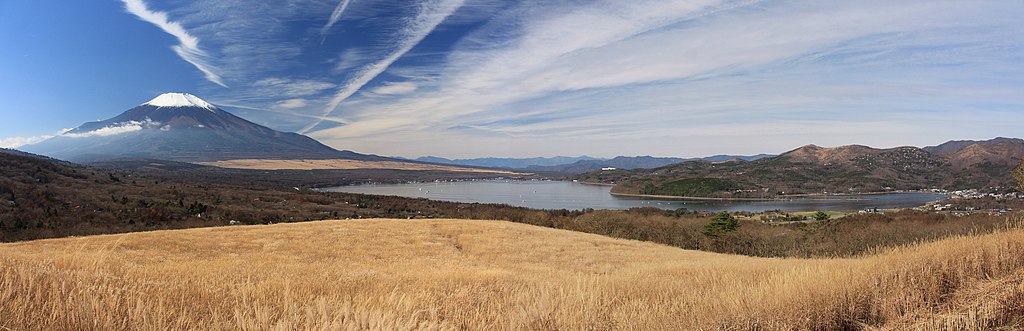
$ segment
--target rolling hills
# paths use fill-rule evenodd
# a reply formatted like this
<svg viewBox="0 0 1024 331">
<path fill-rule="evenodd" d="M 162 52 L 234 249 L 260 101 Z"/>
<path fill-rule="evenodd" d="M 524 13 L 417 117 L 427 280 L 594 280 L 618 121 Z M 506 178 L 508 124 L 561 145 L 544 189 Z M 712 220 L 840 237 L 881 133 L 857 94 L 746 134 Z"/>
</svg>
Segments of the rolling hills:
<svg viewBox="0 0 1024 331">
<path fill-rule="evenodd" d="M 393 330 L 716 329 L 745 330 L 776 329 L 1013 329 L 1021 326 L 1024 301 L 1024 231 L 1013 230 L 898 248 L 850 259 L 768 259 L 690 251 L 647 243 L 504 222 L 463 220 L 357 220 L 161 231 L 0 244 L 0 327 L 7 329 L 152 329 L 257 330 L 280 329 Z"/>
<path fill-rule="evenodd" d="M 256 223 L 290 222 L 331 218 L 388 217 L 404 218 L 417 217 L 493 217 L 521 215 L 525 209 L 505 206 L 470 205 L 406 198 L 318 192 L 307 188 L 317 184 L 337 185 L 359 183 L 371 178 L 377 181 L 405 182 L 414 180 L 471 179 L 494 174 L 427 170 L 417 171 L 382 169 L 286 170 L 276 171 L 220 168 L 179 162 L 142 159 L 119 159 L 111 162 L 85 166 L 13 150 L 0 149 L 0 241 L 7 241 L 94 234 L 225 225 L 234 220 L 250 220 Z"/>
<path fill-rule="evenodd" d="M 1011 189 L 1016 183 L 1010 172 L 1024 157 L 1024 139 L 997 138 L 989 141 L 954 142 L 927 148 L 903 147 L 880 149 L 857 145 L 828 148 L 812 145 L 803 146 L 775 157 L 765 158 L 752 161 L 734 160 L 719 162 L 698 161 L 681 163 L 653 169 L 594 172 L 577 176 L 573 179 L 589 182 L 616 183 L 613 192 L 624 194 L 670 195 L 694 192 L 700 196 L 725 198 L 738 197 L 768 198 L 798 194 L 856 193 L 937 188 L 948 189 L 977 189 L 997 191 Z M 715 182 L 712 189 L 697 187 L 694 184 Z"/>
</svg>

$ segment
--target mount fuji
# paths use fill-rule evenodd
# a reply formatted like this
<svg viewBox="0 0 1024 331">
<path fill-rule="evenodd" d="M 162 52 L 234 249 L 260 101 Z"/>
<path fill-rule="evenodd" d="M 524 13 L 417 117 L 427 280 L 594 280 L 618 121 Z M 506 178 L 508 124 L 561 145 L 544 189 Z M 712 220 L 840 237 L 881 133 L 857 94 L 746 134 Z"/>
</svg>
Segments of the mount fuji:
<svg viewBox="0 0 1024 331">
<path fill-rule="evenodd" d="M 337 150 L 304 135 L 277 131 L 248 121 L 225 111 L 193 95 L 185 93 L 164 93 L 149 101 L 107 120 L 85 123 L 58 136 L 36 144 L 23 146 L 23 150 L 56 158 L 75 161 L 88 161 L 128 157 L 158 159 L 187 162 L 202 162 L 237 159 L 342 159 L 372 161 L 392 159 L 382 157 Z"/>
</svg>

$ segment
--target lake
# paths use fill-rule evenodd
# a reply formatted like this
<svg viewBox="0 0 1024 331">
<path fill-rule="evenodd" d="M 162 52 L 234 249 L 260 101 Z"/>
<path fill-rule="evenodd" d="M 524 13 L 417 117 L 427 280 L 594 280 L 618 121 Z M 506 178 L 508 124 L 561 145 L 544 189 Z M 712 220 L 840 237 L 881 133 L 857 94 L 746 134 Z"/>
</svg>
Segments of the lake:
<svg viewBox="0 0 1024 331">
<path fill-rule="evenodd" d="M 580 184 L 575 182 L 534 180 L 527 181 L 509 180 L 482 180 L 476 181 L 414 183 L 402 184 L 373 184 L 322 188 L 321 191 L 387 195 L 471 203 L 499 203 L 539 209 L 626 209 L 634 207 L 654 207 L 666 209 L 687 208 L 691 210 L 714 211 L 736 211 L 757 212 L 771 210 L 797 211 L 838 210 L 850 211 L 871 208 L 910 208 L 946 198 L 940 194 L 911 192 L 864 195 L 845 195 L 844 198 L 857 198 L 861 200 L 783 200 L 761 201 L 726 201 L 670 200 L 611 196 L 609 186 Z"/>
</svg>

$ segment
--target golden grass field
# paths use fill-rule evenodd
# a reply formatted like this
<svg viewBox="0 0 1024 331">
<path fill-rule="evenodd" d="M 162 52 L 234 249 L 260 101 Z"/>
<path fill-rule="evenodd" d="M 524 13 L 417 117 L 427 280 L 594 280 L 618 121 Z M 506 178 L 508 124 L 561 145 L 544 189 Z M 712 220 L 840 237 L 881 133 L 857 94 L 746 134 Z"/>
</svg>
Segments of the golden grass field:
<svg viewBox="0 0 1024 331">
<path fill-rule="evenodd" d="M 661 245 L 498 221 L 444 220 L 356 220 L 160 231 L 0 244 L 0 330 L 151 330 L 182 329 L 213 330 L 482 330 L 525 330 L 864 329 L 962 330 L 1021 327 L 1024 302 L 1024 230 L 949 239 L 888 250 L 853 259 L 769 259 L 689 251 Z"/>
<path fill-rule="evenodd" d="M 194 162 L 198 164 L 225 168 L 263 170 L 343 170 L 366 169 L 383 169 L 429 171 L 471 172 L 478 173 L 515 174 L 515 172 L 502 170 L 470 168 L 454 166 L 388 161 L 369 161 L 338 159 L 327 159 L 323 160 L 305 159 L 283 160 L 255 159 L 235 159 L 210 162 Z"/>
</svg>

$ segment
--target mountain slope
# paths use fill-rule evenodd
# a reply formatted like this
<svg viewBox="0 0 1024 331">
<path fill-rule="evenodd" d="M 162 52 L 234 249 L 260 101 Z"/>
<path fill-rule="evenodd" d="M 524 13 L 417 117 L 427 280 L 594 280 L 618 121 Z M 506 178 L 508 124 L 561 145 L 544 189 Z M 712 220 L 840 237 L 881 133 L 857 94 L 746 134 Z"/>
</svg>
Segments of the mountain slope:
<svg viewBox="0 0 1024 331">
<path fill-rule="evenodd" d="M 1007 143 L 1013 144 L 1014 143 L 1024 143 L 1024 139 L 1014 138 L 998 137 L 993 139 L 977 141 L 975 140 L 957 140 L 949 141 L 939 145 L 923 147 L 922 149 L 930 153 L 937 154 L 948 154 L 958 152 L 970 146 L 977 145 L 987 146 L 988 145 L 995 145 Z"/>
<path fill-rule="evenodd" d="M 811 145 L 798 148 L 775 157 L 751 161 L 709 162 L 699 161 L 682 163 L 654 169 L 588 173 L 574 178 L 581 181 L 615 183 L 614 192 L 632 194 L 679 195 L 675 192 L 702 192 L 701 196 L 723 197 L 774 197 L 793 194 L 876 192 L 880 191 L 937 188 L 1003 190 L 1013 186 L 1015 182 L 1009 173 L 1024 157 L 1024 139 L 995 139 L 965 145 L 955 142 L 934 150 L 944 152 L 938 155 L 916 147 L 903 147 L 880 149 L 857 145 L 828 148 Z M 712 192 L 694 187 L 679 187 L 688 183 L 702 183 L 715 182 Z"/>
<path fill-rule="evenodd" d="M 391 159 L 346 151 L 338 151 L 304 135 L 277 131 L 245 120 L 189 94 L 179 93 L 166 93 L 108 120 L 86 123 L 57 137 L 33 145 L 23 146 L 23 150 L 62 159 L 85 161 L 118 157 L 136 157 L 190 162 L 195 161 L 212 161 L 234 159 L 294 159 L 298 158 L 323 159 L 389 160 Z"/>
</svg>

